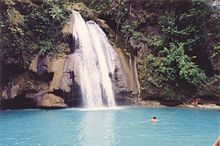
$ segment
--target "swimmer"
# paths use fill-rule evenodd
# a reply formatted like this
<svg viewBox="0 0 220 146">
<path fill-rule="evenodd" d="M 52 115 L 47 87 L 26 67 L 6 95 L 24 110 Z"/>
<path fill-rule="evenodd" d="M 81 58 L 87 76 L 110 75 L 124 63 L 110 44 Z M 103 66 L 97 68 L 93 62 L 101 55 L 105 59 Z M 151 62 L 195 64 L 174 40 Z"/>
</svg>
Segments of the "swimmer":
<svg viewBox="0 0 220 146">
<path fill-rule="evenodd" d="M 150 121 L 154 123 L 159 121 L 157 119 L 155 116 L 154 116 Z"/>
</svg>

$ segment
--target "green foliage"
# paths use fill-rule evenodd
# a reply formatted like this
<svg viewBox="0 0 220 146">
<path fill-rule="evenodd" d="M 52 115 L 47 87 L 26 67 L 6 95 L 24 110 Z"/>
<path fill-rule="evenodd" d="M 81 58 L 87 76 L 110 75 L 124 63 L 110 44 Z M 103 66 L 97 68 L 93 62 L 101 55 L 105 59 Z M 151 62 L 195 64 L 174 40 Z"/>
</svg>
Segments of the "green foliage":
<svg viewBox="0 0 220 146">
<path fill-rule="evenodd" d="M 44 40 L 40 42 L 39 43 L 39 53 L 40 55 L 44 55 L 50 51 L 51 50 L 51 46 L 54 46 L 50 40 Z"/>
<path fill-rule="evenodd" d="M 62 35 L 62 30 L 64 25 L 69 18 L 70 13 L 64 6 L 64 1 L 60 2 L 61 1 L 46 1 L 42 0 L 38 1 L 18 1 L 14 0 L 14 1 L 5 0 L 0 2 L 1 8 L 1 17 L 3 21 L 1 23 L 1 35 L 4 36 L 0 38 L 0 41 L 2 45 L 2 51 L 4 58 L 12 60 L 12 63 L 17 63 L 25 65 L 28 65 L 28 61 L 26 59 L 28 55 L 30 59 L 34 54 L 44 55 L 47 53 L 52 53 L 57 51 L 57 44 L 61 43 Z"/>
<path fill-rule="evenodd" d="M 218 43 L 214 45 L 214 52 L 216 53 L 217 52 L 218 53 L 220 49 L 220 43 Z"/>
<path fill-rule="evenodd" d="M 125 40 L 132 46 L 132 50 L 127 50 L 132 53 L 141 50 L 138 69 L 139 71 L 139 75 L 142 87 L 146 87 L 149 82 L 158 87 L 166 88 L 175 87 L 173 88 L 191 87 L 195 89 L 206 80 L 207 76 L 203 70 L 203 64 L 197 61 L 204 57 L 200 54 L 207 54 L 207 52 L 212 52 L 209 50 L 208 40 L 211 39 L 213 43 L 213 53 L 214 52 L 218 52 L 219 45 L 219 30 L 220 22 L 219 16 L 213 10 L 208 3 L 211 0 L 192 0 L 186 1 L 164 0 L 152 0 L 140 1 L 112 0 L 97 1 L 92 0 L 90 1 L 86 1 L 87 5 L 99 11 L 100 15 L 111 19 L 116 22 L 117 26 L 115 28 L 120 31 Z M 204 61 L 209 62 L 208 58 L 212 54 L 208 54 Z M 147 43 L 148 48 L 145 47 Z"/>
<path fill-rule="evenodd" d="M 142 36 L 142 33 L 138 31 L 137 30 L 138 25 L 139 27 L 139 23 L 136 21 L 130 21 L 132 22 L 128 21 L 126 21 L 122 24 L 121 29 L 121 31 L 124 35 L 125 38 L 128 39 L 132 38 L 136 40 L 138 40 L 139 37 Z"/>
<path fill-rule="evenodd" d="M 176 86 L 177 87 L 183 85 L 181 84 L 188 85 L 192 86 L 190 85 L 196 86 L 202 83 L 206 79 L 206 75 L 204 73 L 196 64 L 192 62 L 192 60 L 189 56 L 185 54 L 184 47 L 185 46 L 182 43 L 178 44 L 170 44 L 169 48 L 164 47 L 163 50 L 160 50 L 159 56 L 150 55 L 146 58 L 148 58 L 148 64 L 147 64 L 149 71 L 149 77 L 150 75 L 149 81 L 155 85 L 159 87 L 162 87 L 168 85 Z"/>
<path fill-rule="evenodd" d="M 200 1 L 190 2 L 190 5 L 173 10 L 164 12 L 167 15 L 161 15 L 159 19 L 159 26 L 161 27 L 162 35 L 149 35 L 148 40 L 148 45 L 151 49 L 150 55 L 147 56 L 147 61 L 146 65 L 148 69 L 146 72 L 148 72 L 144 77 L 153 84 L 158 87 L 165 87 L 165 88 L 170 86 L 175 87 L 182 87 L 186 86 L 194 88 L 198 87 L 206 81 L 207 77 L 203 70 L 197 65 L 195 61 L 198 57 L 196 52 L 201 52 L 207 49 L 207 44 L 206 40 L 211 37 L 209 37 L 209 33 L 211 33 L 209 30 L 211 20 L 211 16 L 213 13 L 212 9 L 205 3 Z M 215 49 L 218 50 L 218 45 L 215 45 Z M 212 21 L 213 26 L 218 25 Z"/>
<path fill-rule="evenodd" d="M 132 35 L 131 39 L 135 39 L 133 40 L 138 41 L 139 39 L 140 38 L 141 38 L 143 34 L 141 32 L 135 31 L 132 33 Z"/>
<path fill-rule="evenodd" d="M 120 19 L 124 19 L 127 14 L 128 10 L 125 6 L 126 6 L 126 0 L 104 0 L 100 1 L 94 0 L 87 1 L 89 0 L 75 0 L 78 2 L 82 2 L 82 1 L 86 4 L 91 8 L 95 9 L 100 15 L 109 16 L 114 16 L 110 18 L 113 20 L 113 18 L 116 22 L 117 23 L 119 24 L 123 21 Z"/>
<path fill-rule="evenodd" d="M 135 49 L 139 49 L 139 45 L 136 45 L 146 39 L 145 38 L 142 32 L 139 30 L 140 28 L 139 26 L 145 21 L 144 17 L 142 16 L 138 16 L 141 14 L 139 14 L 132 9 L 131 5 L 133 5 L 129 1 L 125 0 L 110 0 L 98 1 L 94 0 L 88 1 L 85 0 L 84 2 L 90 7 L 91 7 L 98 11 L 100 15 L 109 17 L 109 15 L 112 22 L 113 20 L 116 24 L 115 29 L 116 27 L 116 31 L 118 31 L 122 32 L 123 37 L 133 46 L 133 50 L 128 50 L 131 51 L 138 51 Z M 139 4 L 139 1 L 134 2 L 138 4 Z M 139 17 L 144 20 L 140 21 Z M 131 42 L 135 42 L 136 43 L 131 43 Z"/>
<path fill-rule="evenodd" d="M 161 16 L 159 22 L 160 26 L 161 25 L 164 36 L 168 41 L 176 42 L 180 42 L 184 43 L 187 48 L 188 51 L 193 51 L 191 50 L 195 48 L 199 49 L 198 45 L 199 46 L 204 46 L 206 35 L 204 32 L 204 28 L 208 27 L 208 17 L 210 16 L 210 12 L 209 7 L 208 7 L 204 4 L 192 4 L 192 6 L 186 9 L 181 10 L 177 11 L 175 15 L 165 16 Z"/>
</svg>

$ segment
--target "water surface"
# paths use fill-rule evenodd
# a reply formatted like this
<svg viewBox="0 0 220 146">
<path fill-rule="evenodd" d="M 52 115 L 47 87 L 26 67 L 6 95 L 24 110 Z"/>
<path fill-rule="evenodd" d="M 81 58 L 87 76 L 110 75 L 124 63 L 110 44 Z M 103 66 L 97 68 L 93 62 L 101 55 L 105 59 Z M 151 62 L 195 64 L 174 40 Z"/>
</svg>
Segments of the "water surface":
<svg viewBox="0 0 220 146">
<path fill-rule="evenodd" d="M 104 110 L 84 110 L 76 109 L 54 110 L 24 110 L 0 111 L 0 145 L 3 146 L 83 146 L 177 146 L 181 145 L 186 146 L 211 146 L 219 134 L 220 136 L 220 110 L 199 110 L 179 108 L 149 108 L 131 107 L 129 108 L 125 108 L 110 110 L 102 109 Z M 160 122 L 153 124 L 148 120 L 153 116 L 157 116 Z"/>
</svg>

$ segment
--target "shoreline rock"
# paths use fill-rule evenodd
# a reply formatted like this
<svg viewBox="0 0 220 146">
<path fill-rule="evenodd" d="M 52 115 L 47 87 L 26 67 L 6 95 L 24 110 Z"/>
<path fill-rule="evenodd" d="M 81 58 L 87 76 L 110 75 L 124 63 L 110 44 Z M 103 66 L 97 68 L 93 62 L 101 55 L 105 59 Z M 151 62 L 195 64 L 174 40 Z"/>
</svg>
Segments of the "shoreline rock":
<svg viewBox="0 0 220 146">
<path fill-rule="evenodd" d="M 178 106 L 178 107 L 182 107 L 186 108 L 184 107 L 188 108 L 199 109 L 220 109 L 220 106 L 216 104 L 212 104 L 206 103 L 208 104 L 202 104 L 204 105 L 198 104 L 197 106 L 190 104 L 183 105 L 183 104 Z"/>
<path fill-rule="evenodd" d="M 35 100 L 36 98 L 36 103 L 37 107 L 42 108 L 66 108 L 67 106 L 62 98 L 51 93 L 46 93 L 42 94 L 36 97 Z"/>
<path fill-rule="evenodd" d="M 192 104 L 182 104 L 175 106 L 166 105 L 162 104 L 164 102 L 162 101 L 163 102 L 156 100 L 141 100 L 143 101 L 138 101 L 140 102 L 136 103 L 136 105 L 146 107 L 155 107 L 153 108 L 162 107 L 179 107 L 184 108 L 199 109 L 220 109 L 220 106 L 216 104 L 210 103 L 203 104 L 199 104 L 196 106 Z"/>
</svg>

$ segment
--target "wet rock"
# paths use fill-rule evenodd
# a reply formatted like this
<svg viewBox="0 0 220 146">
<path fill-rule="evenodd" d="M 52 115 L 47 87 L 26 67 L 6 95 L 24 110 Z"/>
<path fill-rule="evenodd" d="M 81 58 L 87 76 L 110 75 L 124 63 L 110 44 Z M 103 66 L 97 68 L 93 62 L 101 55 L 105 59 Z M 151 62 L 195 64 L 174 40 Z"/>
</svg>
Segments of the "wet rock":
<svg viewBox="0 0 220 146">
<path fill-rule="evenodd" d="M 82 15 L 85 20 L 93 20 L 97 18 L 96 14 L 95 16 L 95 11 L 93 11 L 87 7 L 82 3 L 76 3 L 73 8 L 73 9 L 77 11 Z"/>
<path fill-rule="evenodd" d="M 64 55 L 59 57 L 54 58 L 50 58 L 47 56 L 46 56 L 42 58 L 37 55 L 32 62 L 29 68 L 29 70 L 33 71 L 34 72 L 38 75 L 46 74 L 49 73 L 53 73 L 53 76 L 49 86 L 49 90 L 52 91 L 61 89 L 62 90 L 66 92 L 68 92 L 70 91 L 70 87 L 72 84 L 71 72 L 73 67 L 72 65 L 72 61 L 68 55 Z"/>
<path fill-rule="evenodd" d="M 64 64 L 65 59 L 63 58 L 57 58 L 56 60 L 54 59 L 51 63 L 50 67 L 48 69 L 49 72 L 53 72 L 53 78 L 51 82 L 50 81 L 50 85 L 49 90 L 51 91 L 60 89 L 60 82 L 63 76 L 63 72 Z"/>
<path fill-rule="evenodd" d="M 129 96 L 119 96 L 115 99 L 118 106 L 119 105 L 135 105 L 137 103 L 134 98 L 130 98 Z"/>
<path fill-rule="evenodd" d="M 66 92 L 70 92 L 71 90 L 71 86 L 73 83 L 73 71 L 74 67 L 73 62 L 74 64 L 73 59 L 73 55 L 71 54 L 72 55 L 68 55 L 65 60 L 63 65 L 62 76 L 59 81 L 60 81 L 59 88 L 60 89 Z"/>
<path fill-rule="evenodd" d="M 160 102 L 153 100 L 141 100 L 140 102 L 139 100 L 139 105 L 150 107 L 161 107 L 162 106 Z"/>
<path fill-rule="evenodd" d="M 34 96 L 35 101 L 36 99 L 36 104 L 38 107 L 47 108 L 64 108 L 68 106 L 64 103 L 64 99 L 62 99 L 62 98 L 51 93 L 40 93 L 42 94 L 38 94 Z"/>
<path fill-rule="evenodd" d="M 96 19 L 95 22 L 101 27 L 108 37 L 108 38 L 113 39 L 115 38 L 115 35 L 111 28 L 107 25 L 106 21 L 105 21 L 101 19 Z"/>
<path fill-rule="evenodd" d="M 115 78 L 113 79 L 115 79 L 113 83 L 114 83 L 115 87 L 115 91 L 118 96 L 123 96 L 123 94 L 126 95 L 124 94 L 129 94 L 131 89 L 130 88 L 130 87 L 127 80 L 125 73 L 124 73 L 122 68 L 121 67 L 117 67 L 115 71 L 115 76 L 114 74 Z"/>
</svg>

